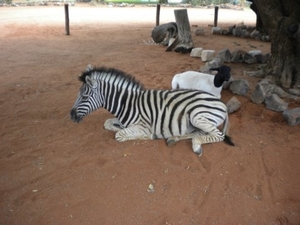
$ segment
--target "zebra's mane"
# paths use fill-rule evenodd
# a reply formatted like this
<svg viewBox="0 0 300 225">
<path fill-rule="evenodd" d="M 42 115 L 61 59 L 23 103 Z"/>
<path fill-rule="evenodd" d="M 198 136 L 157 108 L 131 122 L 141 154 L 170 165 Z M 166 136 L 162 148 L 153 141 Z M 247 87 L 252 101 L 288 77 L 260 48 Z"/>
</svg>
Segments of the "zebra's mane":
<svg viewBox="0 0 300 225">
<path fill-rule="evenodd" d="M 88 71 L 84 71 L 79 77 L 79 81 L 86 83 L 86 77 L 88 76 L 92 76 L 96 79 L 99 80 L 104 80 L 109 83 L 113 84 L 115 83 L 122 84 L 122 86 L 129 86 L 129 83 L 131 88 L 137 89 L 144 90 L 144 86 L 138 81 L 135 78 L 135 77 L 120 70 L 114 68 L 100 67 L 96 67 Z"/>
</svg>

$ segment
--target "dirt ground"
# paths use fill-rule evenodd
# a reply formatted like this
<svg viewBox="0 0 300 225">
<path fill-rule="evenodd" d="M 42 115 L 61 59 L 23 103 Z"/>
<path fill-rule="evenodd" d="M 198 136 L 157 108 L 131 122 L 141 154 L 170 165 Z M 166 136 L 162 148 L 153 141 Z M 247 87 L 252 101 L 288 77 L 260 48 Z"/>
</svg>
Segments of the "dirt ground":
<svg viewBox="0 0 300 225">
<path fill-rule="evenodd" d="M 281 114 L 267 110 L 264 106 L 252 103 L 249 97 L 258 79 L 243 76 L 243 70 L 255 70 L 257 65 L 231 64 L 233 78 L 248 78 L 251 88 L 247 96 L 236 96 L 243 105 L 238 111 L 230 115 L 231 135 L 237 146 L 233 147 L 220 143 L 203 145 L 204 153 L 200 159 L 193 153 L 190 141 L 182 141 L 169 149 L 164 140 L 118 142 L 114 140 L 114 133 L 103 129 L 103 122 L 113 116 L 102 108 L 88 116 L 79 124 L 72 123 L 69 114 L 81 84 L 76 78 L 88 64 L 118 68 L 135 76 L 148 88 L 169 89 L 174 74 L 188 70 L 197 70 L 204 64 L 200 59 L 173 52 L 166 52 L 164 47 L 152 44 L 150 35 L 155 23 L 155 8 L 136 7 L 129 8 L 90 7 L 79 5 L 70 8 L 71 36 L 65 36 L 63 6 L 0 8 L 0 65 L 1 69 L 0 84 L 0 221 L 0 225 L 59 224 L 69 225 L 90 224 L 173 224 L 248 224 L 295 224 L 300 224 L 300 153 L 299 126 L 289 127 Z M 188 9 L 192 30 L 200 26 L 205 28 L 206 36 L 192 36 L 195 46 L 218 51 L 224 48 L 249 50 L 260 49 L 264 53 L 270 52 L 270 43 L 239 38 L 211 35 L 210 26 L 213 22 L 213 10 Z M 254 25 L 255 17 L 251 11 L 220 10 L 219 25 L 224 27 L 245 21 L 247 25 Z M 161 23 L 174 21 L 174 8 L 161 7 Z M 226 103 L 234 94 L 224 89 L 222 98 Z M 294 102 L 290 102 L 289 108 L 300 107 Z M 151 184 L 154 190 L 148 189 Z"/>
</svg>

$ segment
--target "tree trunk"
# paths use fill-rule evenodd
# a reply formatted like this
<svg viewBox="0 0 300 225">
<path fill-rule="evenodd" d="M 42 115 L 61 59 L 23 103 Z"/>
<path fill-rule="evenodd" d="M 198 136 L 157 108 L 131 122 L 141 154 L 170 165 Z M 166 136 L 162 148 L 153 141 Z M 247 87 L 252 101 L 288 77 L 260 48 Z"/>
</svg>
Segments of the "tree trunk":
<svg viewBox="0 0 300 225">
<path fill-rule="evenodd" d="M 178 30 L 178 34 L 177 38 L 173 43 L 173 44 L 168 47 L 166 51 L 174 50 L 176 52 L 186 53 L 191 52 L 191 51 L 193 47 L 193 41 L 192 41 L 190 25 L 187 12 L 187 9 L 177 9 L 179 10 L 174 10 L 175 17 L 177 25 Z"/>
<path fill-rule="evenodd" d="M 262 20 L 261 22 L 261 17 L 259 13 L 256 5 L 253 1 L 254 0 L 247 0 L 253 3 L 250 6 L 251 9 L 255 12 L 256 16 L 256 31 L 257 29 L 260 33 L 264 33 L 268 34 L 264 28 L 263 27 Z"/>
<path fill-rule="evenodd" d="M 300 88 L 300 12 L 300 0 L 252 0 L 256 5 L 264 27 L 267 31 L 271 40 L 271 58 L 268 64 L 268 74 L 273 75 L 281 86 L 287 88 Z"/>
</svg>

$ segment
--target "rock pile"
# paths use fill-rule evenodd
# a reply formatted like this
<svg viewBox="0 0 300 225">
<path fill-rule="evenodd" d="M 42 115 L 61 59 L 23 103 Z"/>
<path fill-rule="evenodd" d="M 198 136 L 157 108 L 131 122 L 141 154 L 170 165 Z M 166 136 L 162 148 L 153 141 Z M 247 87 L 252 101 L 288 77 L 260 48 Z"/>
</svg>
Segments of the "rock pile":
<svg viewBox="0 0 300 225">
<path fill-rule="evenodd" d="M 247 26 L 243 24 L 239 24 L 241 25 L 236 25 L 228 27 L 229 28 L 212 27 L 211 33 L 214 34 L 228 35 L 232 35 L 237 37 L 246 38 L 252 38 L 256 40 L 259 40 L 269 42 L 270 40 L 270 39 L 269 35 L 262 34 L 253 27 L 251 26 Z"/>
<path fill-rule="evenodd" d="M 300 124 L 300 108 L 291 109 L 287 108 L 289 104 L 285 101 L 282 98 L 300 101 L 300 90 L 294 89 L 290 89 L 286 92 L 278 86 L 276 86 L 271 78 L 267 77 L 258 83 L 255 87 L 250 96 L 250 99 L 257 104 L 265 104 L 266 108 L 273 111 L 282 113 L 288 124 L 292 126 Z M 231 53 L 229 49 L 224 49 L 216 54 L 215 50 L 205 50 L 200 47 L 192 49 L 190 56 L 193 57 L 198 57 L 206 64 L 200 68 L 200 72 L 211 73 L 210 69 L 219 67 L 225 63 L 245 63 L 249 64 L 258 63 L 265 63 L 270 59 L 270 54 L 263 55 L 260 50 L 253 50 L 246 52 L 239 50 L 234 51 Z M 224 83 L 223 89 L 228 89 L 233 93 L 238 95 L 247 96 L 250 89 L 247 79 L 235 79 L 231 78 L 230 81 Z M 228 112 L 231 113 L 236 111 L 240 108 L 241 104 L 238 99 L 234 96 L 227 102 Z M 244 71 L 243 75 L 262 78 L 265 77 L 264 69 L 261 69 L 257 71 Z"/>
</svg>

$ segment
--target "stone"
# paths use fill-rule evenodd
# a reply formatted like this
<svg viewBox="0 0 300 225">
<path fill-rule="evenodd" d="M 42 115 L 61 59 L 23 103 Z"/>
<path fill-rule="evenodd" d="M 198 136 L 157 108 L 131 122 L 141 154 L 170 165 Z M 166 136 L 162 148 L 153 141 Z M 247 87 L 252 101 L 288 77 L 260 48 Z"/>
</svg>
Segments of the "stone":
<svg viewBox="0 0 300 225">
<path fill-rule="evenodd" d="M 215 56 L 215 50 L 203 50 L 201 56 L 201 60 L 204 62 L 211 61 Z"/>
<path fill-rule="evenodd" d="M 204 33 L 204 29 L 202 28 L 198 28 L 194 30 L 195 35 L 198 36 L 206 34 Z"/>
<path fill-rule="evenodd" d="M 197 57 L 201 58 L 202 53 L 203 49 L 204 48 L 199 47 L 197 48 L 193 48 L 190 54 L 191 57 Z"/>
<path fill-rule="evenodd" d="M 211 34 L 222 34 L 222 29 L 219 27 L 212 27 Z"/>
<path fill-rule="evenodd" d="M 224 62 L 231 62 L 231 57 L 232 57 L 229 49 L 224 49 L 220 50 L 220 51 L 217 56 L 218 57 L 222 58 Z"/>
<path fill-rule="evenodd" d="M 256 55 L 255 56 L 256 60 L 257 58 L 257 63 L 262 64 L 263 59 L 263 55 L 262 54 L 258 54 Z"/>
<path fill-rule="evenodd" d="M 246 75 L 251 77 L 262 78 L 265 76 L 264 70 L 262 68 L 261 70 L 253 71 L 243 71 L 243 75 Z"/>
<path fill-rule="evenodd" d="M 253 92 L 252 91 L 251 99 L 254 103 L 259 104 L 263 103 L 266 97 L 274 88 L 274 86 L 268 82 L 264 80 L 260 82 L 256 85 L 256 86 Z"/>
<path fill-rule="evenodd" d="M 227 105 L 226 103 L 228 113 L 232 113 L 238 110 L 241 106 L 241 104 L 238 99 L 234 96 L 227 102 Z"/>
<path fill-rule="evenodd" d="M 222 33 L 221 31 L 222 35 L 229 35 L 229 31 L 226 29 L 222 29 Z"/>
<path fill-rule="evenodd" d="M 288 89 L 288 93 L 292 95 L 300 96 L 300 89 Z"/>
<path fill-rule="evenodd" d="M 241 37 L 244 38 L 245 38 L 249 37 L 249 33 L 246 29 L 242 29 Z"/>
<path fill-rule="evenodd" d="M 282 112 L 287 109 L 288 105 L 288 103 L 284 101 L 279 97 L 275 94 L 270 94 L 272 95 L 267 96 L 265 100 L 266 108 L 277 112 Z"/>
<path fill-rule="evenodd" d="M 261 38 L 262 41 L 269 42 L 270 41 L 270 37 L 267 35 L 262 35 Z"/>
<path fill-rule="evenodd" d="M 228 30 L 229 34 L 233 34 L 233 29 L 235 29 L 235 26 L 231 26 L 227 28 L 229 29 Z"/>
<path fill-rule="evenodd" d="M 257 63 L 257 61 L 256 57 L 251 55 L 252 54 L 246 53 L 244 56 L 244 62 L 248 64 L 253 64 Z"/>
<path fill-rule="evenodd" d="M 281 88 L 279 86 L 273 85 L 272 93 L 274 93 L 278 95 L 279 97 L 288 98 L 289 96 L 290 95 Z"/>
<path fill-rule="evenodd" d="M 209 69 L 214 68 L 218 68 L 223 65 L 224 62 L 222 58 L 218 57 L 214 57 L 211 61 L 207 62 L 206 63 L 206 64 Z"/>
<path fill-rule="evenodd" d="M 230 77 L 229 81 L 224 81 L 222 88 L 223 89 L 229 89 L 231 84 L 234 80 L 234 78 L 232 77 Z"/>
<path fill-rule="evenodd" d="M 246 95 L 249 89 L 249 85 L 247 80 L 241 79 L 237 80 L 235 80 L 231 83 L 230 88 L 231 91 L 236 94 L 242 95 Z"/>
<path fill-rule="evenodd" d="M 259 31 L 255 30 L 252 30 L 254 31 L 250 33 L 250 37 L 256 39 L 256 40 L 260 40 L 261 35 Z"/>
<path fill-rule="evenodd" d="M 244 54 L 245 56 L 246 52 L 241 50 L 236 50 L 234 51 L 233 51 L 231 55 L 232 55 L 231 62 L 235 63 L 239 63 L 243 62 L 244 58 Z"/>
<path fill-rule="evenodd" d="M 210 74 L 211 74 L 210 68 L 209 68 L 207 64 L 205 64 L 205 65 L 200 67 L 199 72 Z"/>
<path fill-rule="evenodd" d="M 262 56 L 262 58 L 261 63 L 264 64 L 268 62 L 271 57 L 271 55 L 272 54 L 268 53 Z"/>
<path fill-rule="evenodd" d="M 283 116 L 286 120 L 290 126 L 295 126 L 300 124 L 300 107 L 296 108 L 288 110 L 283 111 Z"/>
<path fill-rule="evenodd" d="M 233 29 L 232 34 L 237 37 L 241 37 L 242 35 L 243 29 L 241 27 L 237 27 Z"/>
<path fill-rule="evenodd" d="M 251 56 L 255 56 L 261 54 L 262 54 L 261 50 L 251 50 L 247 52 L 249 53 L 247 54 L 253 55 Z"/>
</svg>

